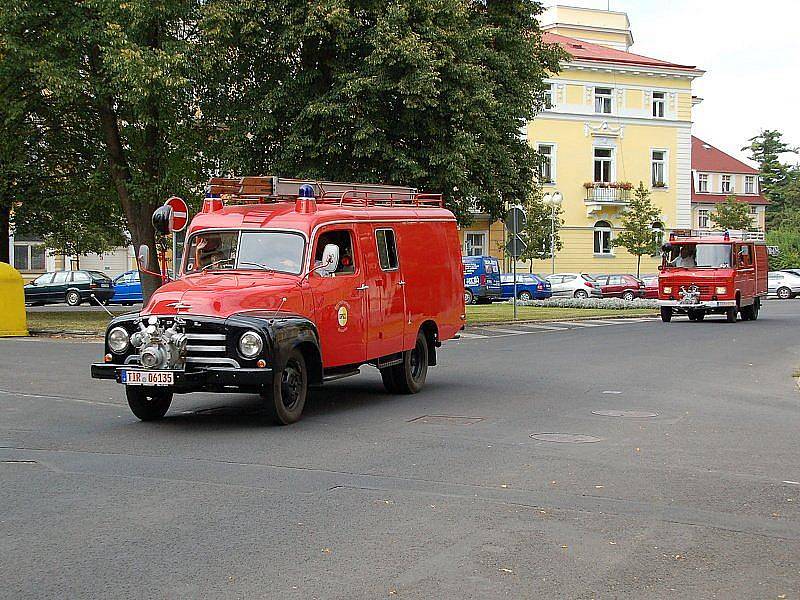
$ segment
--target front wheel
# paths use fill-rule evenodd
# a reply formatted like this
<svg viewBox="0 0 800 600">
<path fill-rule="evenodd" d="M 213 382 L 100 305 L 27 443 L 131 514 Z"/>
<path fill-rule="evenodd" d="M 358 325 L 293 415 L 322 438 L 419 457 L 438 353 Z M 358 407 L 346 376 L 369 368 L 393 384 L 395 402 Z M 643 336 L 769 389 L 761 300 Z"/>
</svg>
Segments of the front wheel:
<svg viewBox="0 0 800 600">
<path fill-rule="evenodd" d="M 748 321 L 757 320 L 760 309 L 760 298 L 755 298 L 752 304 L 741 309 L 741 317 L 743 321 Z"/>
<path fill-rule="evenodd" d="M 302 354 L 298 349 L 294 349 L 290 354 L 283 368 L 273 374 L 273 382 L 269 390 L 262 394 L 270 420 L 279 425 L 289 425 L 300 420 L 307 396 L 308 384 L 308 374 L 305 360 Z"/>
<path fill-rule="evenodd" d="M 661 320 L 664 322 L 670 322 L 672 318 L 673 312 L 672 307 L 661 307 L 660 310 Z"/>
<path fill-rule="evenodd" d="M 785 300 L 792 298 L 792 292 L 790 288 L 786 287 L 779 287 L 776 293 L 778 298 Z"/>
<path fill-rule="evenodd" d="M 465 289 L 464 292 L 464 301 L 465 305 L 470 305 L 475 303 L 475 299 L 474 295 L 469 289 Z"/>
<path fill-rule="evenodd" d="M 70 306 L 77 306 L 81 304 L 81 298 L 80 294 L 76 291 L 72 290 L 72 291 L 67 292 L 65 299 L 66 303 Z"/>
<path fill-rule="evenodd" d="M 588 293 L 584 290 L 576 290 L 574 293 L 574 297 L 577 299 L 584 299 L 588 298 Z"/>
<path fill-rule="evenodd" d="M 736 305 L 732 307 L 727 308 L 726 313 L 726 319 L 728 323 L 733 323 L 737 322 L 738 315 L 739 309 Z"/>
<path fill-rule="evenodd" d="M 428 368 L 429 355 L 428 340 L 422 330 L 418 334 L 414 349 L 403 352 L 403 363 L 381 371 L 384 386 L 389 393 L 402 394 L 415 394 L 421 390 L 425 382 Z"/>
<path fill-rule="evenodd" d="M 126 386 L 126 395 L 129 406 L 134 415 L 142 421 L 151 421 L 161 419 L 167 412 L 171 404 L 173 397 L 173 393 L 171 389 L 167 388 L 157 388 L 141 386 Z"/>
<path fill-rule="evenodd" d="M 531 293 L 527 291 L 523 291 L 519 293 L 518 298 L 519 300 L 524 301 L 529 301 L 533 298 L 532 297 Z"/>
<path fill-rule="evenodd" d="M 629 291 L 625 291 L 622 295 L 622 299 L 628 301 L 632 301 L 635 299 L 635 295 L 632 291 L 628 290 Z"/>
</svg>

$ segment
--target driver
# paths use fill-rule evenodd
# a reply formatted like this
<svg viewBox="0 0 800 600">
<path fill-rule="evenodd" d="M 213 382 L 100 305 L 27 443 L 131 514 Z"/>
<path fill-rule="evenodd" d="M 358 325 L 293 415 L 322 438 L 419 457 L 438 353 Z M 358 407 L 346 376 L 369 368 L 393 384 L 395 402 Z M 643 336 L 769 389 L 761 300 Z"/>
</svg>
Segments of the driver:
<svg viewBox="0 0 800 600">
<path fill-rule="evenodd" d="M 672 260 L 668 264 L 678 267 L 696 267 L 696 262 L 693 253 L 693 248 L 685 244 L 680 246 L 679 254 Z"/>
<path fill-rule="evenodd" d="M 226 258 L 224 253 L 221 248 L 221 237 L 217 234 L 208 234 L 199 236 L 195 248 L 195 264 L 197 269 L 201 269 L 216 262 L 222 261 Z"/>
</svg>

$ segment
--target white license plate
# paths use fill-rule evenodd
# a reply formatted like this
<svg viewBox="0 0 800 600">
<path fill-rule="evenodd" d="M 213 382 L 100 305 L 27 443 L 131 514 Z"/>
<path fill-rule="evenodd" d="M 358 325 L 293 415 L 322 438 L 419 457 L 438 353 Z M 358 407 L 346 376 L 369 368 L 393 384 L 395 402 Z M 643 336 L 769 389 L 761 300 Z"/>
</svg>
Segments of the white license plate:
<svg viewBox="0 0 800 600">
<path fill-rule="evenodd" d="M 123 370 L 121 373 L 121 383 L 128 385 L 159 386 L 169 386 L 174 384 L 174 371 L 143 371 Z"/>
</svg>

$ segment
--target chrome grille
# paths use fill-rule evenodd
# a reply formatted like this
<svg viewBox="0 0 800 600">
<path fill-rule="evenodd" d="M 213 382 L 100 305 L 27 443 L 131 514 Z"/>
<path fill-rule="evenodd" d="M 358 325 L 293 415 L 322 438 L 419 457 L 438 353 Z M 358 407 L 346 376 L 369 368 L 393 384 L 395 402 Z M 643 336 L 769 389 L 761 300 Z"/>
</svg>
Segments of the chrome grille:
<svg viewBox="0 0 800 600">
<path fill-rule="evenodd" d="M 240 367 L 237 361 L 228 357 L 226 347 L 226 334 L 210 332 L 211 327 L 202 323 L 194 323 L 186 327 L 186 333 L 188 341 L 186 348 L 187 355 L 186 360 L 187 367 L 195 366 L 202 367 Z"/>
</svg>

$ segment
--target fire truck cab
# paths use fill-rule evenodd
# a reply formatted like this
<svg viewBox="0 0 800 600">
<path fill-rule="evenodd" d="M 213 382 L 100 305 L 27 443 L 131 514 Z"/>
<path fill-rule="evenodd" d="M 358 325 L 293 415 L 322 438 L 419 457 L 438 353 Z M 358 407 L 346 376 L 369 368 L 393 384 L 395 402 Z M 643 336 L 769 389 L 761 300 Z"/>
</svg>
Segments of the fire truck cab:
<svg viewBox="0 0 800 600">
<path fill-rule="evenodd" d="M 767 294 L 768 257 L 762 232 L 732 232 L 676 231 L 671 233 L 669 242 L 662 245 L 662 264 L 659 268 L 659 301 L 662 321 L 669 322 L 674 314 L 686 314 L 691 321 L 702 321 L 707 314 L 724 314 L 728 322 L 736 322 L 739 316 L 744 320 L 757 320 L 763 299 Z"/>
<path fill-rule="evenodd" d="M 203 208 L 188 227 L 181 277 L 158 288 L 140 313 L 121 316 L 111 322 L 106 333 L 104 362 L 92 365 L 92 376 L 124 383 L 130 408 L 142 420 L 158 419 L 167 412 L 174 394 L 200 391 L 260 393 L 273 420 L 283 425 L 300 419 L 309 387 L 358 373 L 362 364 L 379 368 L 386 391 L 407 394 L 420 392 L 442 342 L 455 337 L 465 322 L 460 246 L 454 214 L 443 208 L 441 195 L 421 194 L 412 188 L 293 180 L 267 176 L 237 179 L 212 178 Z"/>
</svg>

